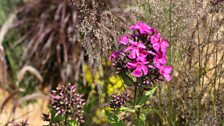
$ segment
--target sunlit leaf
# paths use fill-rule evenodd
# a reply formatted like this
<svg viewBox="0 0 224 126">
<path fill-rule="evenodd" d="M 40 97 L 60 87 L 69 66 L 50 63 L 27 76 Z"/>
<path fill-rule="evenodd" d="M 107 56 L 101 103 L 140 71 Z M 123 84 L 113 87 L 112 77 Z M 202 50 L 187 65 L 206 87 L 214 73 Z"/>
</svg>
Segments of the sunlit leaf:
<svg viewBox="0 0 224 126">
<path fill-rule="evenodd" d="M 119 111 L 123 111 L 128 112 L 135 113 L 135 110 L 127 107 L 120 107 Z"/>
<path fill-rule="evenodd" d="M 155 92 L 157 88 L 158 87 L 156 87 L 152 88 L 152 89 L 148 91 L 144 94 L 142 95 L 144 96 L 140 97 L 138 104 L 138 105 L 142 105 L 145 104 L 149 97 L 151 97 Z"/>
</svg>

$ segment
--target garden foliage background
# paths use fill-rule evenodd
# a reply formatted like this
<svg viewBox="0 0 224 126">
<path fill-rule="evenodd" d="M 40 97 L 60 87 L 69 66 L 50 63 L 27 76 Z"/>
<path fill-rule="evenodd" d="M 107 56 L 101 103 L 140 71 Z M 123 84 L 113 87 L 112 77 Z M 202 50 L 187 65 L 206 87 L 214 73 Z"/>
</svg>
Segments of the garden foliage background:
<svg viewBox="0 0 224 126">
<path fill-rule="evenodd" d="M 224 0 L 114 0 L 79 0 L 75 1 L 63 0 L 0 0 L 0 78 L 1 84 L 0 107 L 0 123 L 1 125 L 26 118 L 31 126 L 43 125 L 45 123 L 41 119 L 41 112 L 48 112 L 47 107 L 50 90 L 68 83 L 72 83 L 77 84 L 79 93 L 83 93 L 87 103 L 84 110 L 85 125 L 108 125 L 106 116 L 104 103 L 109 102 L 110 96 L 124 90 L 123 83 L 113 70 L 108 59 L 109 54 L 118 48 L 117 42 L 121 34 L 127 32 L 129 26 L 139 21 L 145 22 L 151 26 L 157 28 L 164 38 L 168 39 L 170 43 L 170 47 L 168 53 L 168 60 L 173 68 L 172 79 L 170 82 L 158 83 L 158 88 L 155 95 L 149 100 L 151 106 L 155 111 L 150 112 L 147 116 L 147 125 L 224 125 L 224 24 Z M 127 120 L 126 125 L 130 125 Z"/>
</svg>

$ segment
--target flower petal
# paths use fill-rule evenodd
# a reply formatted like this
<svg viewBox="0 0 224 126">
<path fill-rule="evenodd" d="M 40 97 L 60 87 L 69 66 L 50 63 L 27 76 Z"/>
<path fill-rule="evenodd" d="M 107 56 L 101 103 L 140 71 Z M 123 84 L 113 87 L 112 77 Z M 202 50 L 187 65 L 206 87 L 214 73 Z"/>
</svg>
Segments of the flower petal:
<svg viewBox="0 0 224 126">
<path fill-rule="evenodd" d="M 156 37 L 155 36 L 151 36 L 150 39 L 151 44 L 159 43 L 158 42 L 158 41 Z"/>
<path fill-rule="evenodd" d="M 140 48 L 146 48 L 146 46 L 142 43 L 138 43 L 137 47 Z"/>
<path fill-rule="evenodd" d="M 130 50 L 134 48 L 131 46 L 130 46 L 128 47 L 124 50 L 124 52 L 128 52 Z"/>
<path fill-rule="evenodd" d="M 147 75 L 148 71 L 148 70 L 147 66 L 143 65 L 141 67 L 142 72 L 143 70 L 144 75 Z"/>
<path fill-rule="evenodd" d="M 159 33 L 157 33 L 156 36 L 157 39 L 161 39 L 161 34 Z"/>
<path fill-rule="evenodd" d="M 165 74 L 163 75 L 167 81 L 170 81 L 171 80 L 171 76 L 169 74 Z"/>
<path fill-rule="evenodd" d="M 132 50 L 129 55 L 129 58 L 134 59 L 136 58 L 136 51 L 134 50 Z"/>
<path fill-rule="evenodd" d="M 161 64 L 166 64 L 166 56 L 164 55 L 158 59 L 158 62 Z"/>
<path fill-rule="evenodd" d="M 161 43 L 161 50 L 162 52 L 166 52 L 166 51 L 169 46 L 169 44 L 167 40 L 163 40 Z"/>
<path fill-rule="evenodd" d="M 142 73 L 141 69 L 137 68 L 138 69 L 135 69 L 132 73 L 133 76 L 137 77 L 141 77 L 142 75 Z"/>
<path fill-rule="evenodd" d="M 132 68 L 136 68 L 137 66 L 137 64 L 135 63 L 128 62 L 127 64 L 127 68 L 130 68 L 128 69 Z"/>
<path fill-rule="evenodd" d="M 160 46 L 158 43 L 154 43 L 156 44 L 153 44 L 153 49 L 157 51 L 158 53 Z"/>
<path fill-rule="evenodd" d="M 170 66 L 166 66 L 164 69 L 164 73 L 169 74 L 172 72 L 172 67 Z"/>
<path fill-rule="evenodd" d="M 124 45 L 128 45 L 127 44 L 129 40 L 127 36 L 125 35 L 123 35 L 120 39 L 120 43 Z"/>
<path fill-rule="evenodd" d="M 136 28 L 136 26 L 135 25 L 131 25 L 129 28 L 132 30 L 135 30 Z"/>
</svg>

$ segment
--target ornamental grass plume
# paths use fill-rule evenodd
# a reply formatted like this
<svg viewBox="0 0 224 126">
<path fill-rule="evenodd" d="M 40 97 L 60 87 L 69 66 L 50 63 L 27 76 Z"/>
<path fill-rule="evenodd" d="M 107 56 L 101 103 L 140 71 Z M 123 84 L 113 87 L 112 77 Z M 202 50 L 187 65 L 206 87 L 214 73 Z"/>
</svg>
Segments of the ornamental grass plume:
<svg viewBox="0 0 224 126">
<path fill-rule="evenodd" d="M 169 44 L 167 40 L 162 38 L 160 33 L 154 28 L 152 28 L 145 23 L 141 22 L 136 23 L 138 24 L 132 25 L 130 26 L 130 30 L 133 32 L 122 36 L 119 41 L 120 49 L 114 52 L 109 58 L 112 63 L 112 65 L 116 68 L 117 72 L 118 73 L 122 72 L 122 70 L 126 72 L 130 72 L 132 76 L 137 78 L 141 78 L 146 85 L 150 85 L 157 81 L 164 79 L 168 81 L 172 80 L 170 75 L 172 71 L 172 67 L 168 65 L 166 65 L 167 61 L 166 62 L 167 57 L 166 55 L 167 49 L 169 46 Z"/>
</svg>

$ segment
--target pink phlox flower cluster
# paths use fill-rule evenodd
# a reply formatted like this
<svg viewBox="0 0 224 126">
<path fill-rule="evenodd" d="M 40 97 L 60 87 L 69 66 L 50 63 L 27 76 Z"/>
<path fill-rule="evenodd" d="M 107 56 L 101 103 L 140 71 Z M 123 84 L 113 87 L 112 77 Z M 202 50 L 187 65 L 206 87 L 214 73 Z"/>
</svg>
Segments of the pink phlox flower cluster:
<svg viewBox="0 0 224 126">
<path fill-rule="evenodd" d="M 135 77 L 143 77 L 143 78 L 147 76 L 158 76 L 157 74 L 155 75 L 149 75 L 149 70 L 151 74 L 156 72 L 163 77 L 168 81 L 172 80 L 170 75 L 172 71 L 172 67 L 170 66 L 166 66 L 166 55 L 167 49 L 169 46 L 169 44 L 167 40 L 163 39 L 156 29 L 150 27 L 146 24 L 141 22 L 136 23 L 138 24 L 132 25 L 131 24 L 130 28 L 133 32 L 133 34 L 123 35 L 120 39 L 119 41 L 121 45 L 120 51 L 113 52 L 109 59 L 110 59 L 111 62 L 115 62 L 120 64 L 126 64 L 119 68 L 119 70 L 123 69 L 124 70 L 130 70 L 132 75 Z M 118 60 L 120 56 L 124 57 L 123 60 Z M 159 80 L 159 77 L 154 77 L 152 78 L 158 78 L 155 80 Z"/>
</svg>

